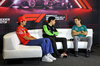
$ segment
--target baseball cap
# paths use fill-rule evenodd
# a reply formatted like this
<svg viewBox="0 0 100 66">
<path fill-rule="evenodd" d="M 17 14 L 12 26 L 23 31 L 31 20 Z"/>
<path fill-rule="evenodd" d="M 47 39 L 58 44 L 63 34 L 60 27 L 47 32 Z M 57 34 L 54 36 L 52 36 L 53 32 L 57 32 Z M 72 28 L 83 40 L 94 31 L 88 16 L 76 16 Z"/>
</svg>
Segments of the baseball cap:
<svg viewBox="0 0 100 66">
<path fill-rule="evenodd" d="M 16 23 L 17 23 L 24 21 L 28 21 L 24 18 L 26 17 L 20 16 L 17 21 Z"/>
</svg>

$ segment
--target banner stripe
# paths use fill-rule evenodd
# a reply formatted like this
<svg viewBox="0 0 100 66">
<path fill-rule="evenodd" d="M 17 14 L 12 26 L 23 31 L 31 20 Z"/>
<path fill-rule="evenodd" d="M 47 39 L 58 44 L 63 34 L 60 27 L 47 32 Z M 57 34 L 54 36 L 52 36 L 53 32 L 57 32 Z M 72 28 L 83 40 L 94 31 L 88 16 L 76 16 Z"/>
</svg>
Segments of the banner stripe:
<svg viewBox="0 0 100 66">
<path fill-rule="evenodd" d="M 80 4 L 81 4 L 84 9 L 86 9 L 86 7 L 81 0 L 78 0 Z"/>
<path fill-rule="evenodd" d="M 88 9 L 92 9 L 92 8 L 86 0 L 83 0 L 83 1 L 88 8 Z"/>
<path fill-rule="evenodd" d="M 2 0 L 0 3 L 0 7 L 5 1 L 7 0 Z"/>
</svg>

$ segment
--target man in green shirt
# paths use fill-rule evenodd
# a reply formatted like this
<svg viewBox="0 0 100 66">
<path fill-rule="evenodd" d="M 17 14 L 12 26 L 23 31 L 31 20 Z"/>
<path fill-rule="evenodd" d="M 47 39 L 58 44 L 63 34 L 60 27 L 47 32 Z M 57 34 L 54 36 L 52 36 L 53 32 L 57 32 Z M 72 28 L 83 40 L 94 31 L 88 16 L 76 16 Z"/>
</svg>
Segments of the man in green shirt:
<svg viewBox="0 0 100 66">
<path fill-rule="evenodd" d="M 58 34 L 58 32 L 54 25 L 55 25 L 56 21 L 55 23 L 55 17 L 49 17 L 48 22 L 47 24 L 43 25 L 43 37 L 45 38 L 49 38 L 51 40 L 54 51 L 55 55 L 60 58 L 65 57 L 67 57 L 66 50 L 67 52 L 67 39 L 66 38 L 56 37 Z M 56 42 L 62 42 L 63 46 L 63 53 L 61 55 L 57 50 Z"/>
<path fill-rule="evenodd" d="M 74 37 L 74 42 L 75 52 L 75 56 L 78 57 L 78 41 L 87 41 L 88 43 L 86 53 L 86 57 L 89 57 L 90 55 L 91 48 L 92 44 L 92 37 L 88 36 L 87 38 L 86 36 L 88 33 L 86 26 L 81 24 L 81 18 L 78 16 L 76 16 L 72 19 L 74 19 L 76 26 L 75 24 L 72 28 L 72 33 Z"/>
</svg>

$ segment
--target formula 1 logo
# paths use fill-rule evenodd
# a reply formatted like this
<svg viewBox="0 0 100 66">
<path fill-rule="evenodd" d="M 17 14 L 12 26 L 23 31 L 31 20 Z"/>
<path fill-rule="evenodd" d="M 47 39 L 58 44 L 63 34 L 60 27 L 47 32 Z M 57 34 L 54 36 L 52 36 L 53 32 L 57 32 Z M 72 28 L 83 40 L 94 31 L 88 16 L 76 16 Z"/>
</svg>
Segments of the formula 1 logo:
<svg viewBox="0 0 100 66">
<path fill-rule="evenodd" d="M 27 21 L 35 21 L 35 23 L 39 23 L 46 15 L 46 22 L 48 22 L 48 18 L 51 16 L 54 16 L 55 17 L 57 21 L 67 21 L 67 14 L 63 15 L 52 15 L 40 14 L 26 14 L 22 16 L 25 17 Z"/>
<path fill-rule="evenodd" d="M 24 17 L 28 20 L 26 21 L 35 21 L 35 23 L 37 23 L 41 21 L 46 14 L 26 14 L 22 16 Z"/>
<path fill-rule="evenodd" d="M 89 9 L 93 10 L 92 9 L 88 2 L 86 1 L 88 0 L 74 0 L 79 7 L 80 8 Z"/>
<path fill-rule="evenodd" d="M 7 0 L 2 0 L 0 3 L 0 7 L 5 1 Z"/>
</svg>

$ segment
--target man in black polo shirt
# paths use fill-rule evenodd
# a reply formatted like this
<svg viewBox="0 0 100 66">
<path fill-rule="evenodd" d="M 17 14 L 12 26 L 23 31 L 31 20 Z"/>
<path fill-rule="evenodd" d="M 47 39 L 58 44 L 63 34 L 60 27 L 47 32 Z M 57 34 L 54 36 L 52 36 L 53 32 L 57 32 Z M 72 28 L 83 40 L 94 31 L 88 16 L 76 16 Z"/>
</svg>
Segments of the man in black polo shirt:
<svg viewBox="0 0 100 66">
<path fill-rule="evenodd" d="M 55 37 L 58 35 L 58 31 L 56 30 L 55 26 L 54 26 L 56 22 L 55 21 L 55 17 L 49 17 L 48 22 L 48 24 L 44 25 L 43 26 L 43 37 L 45 38 L 49 38 L 51 40 L 54 51 L 54 53 L 58 56 L 56 57 L 62 58 L 63 57 L 67 57 L 66 50 L 67 52 L 67 39 L 65 38 Z M 56 42 L 62 42 L 63 46 L 63 53 L 61 55 L 57 50 Z"/>
</svg>

